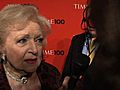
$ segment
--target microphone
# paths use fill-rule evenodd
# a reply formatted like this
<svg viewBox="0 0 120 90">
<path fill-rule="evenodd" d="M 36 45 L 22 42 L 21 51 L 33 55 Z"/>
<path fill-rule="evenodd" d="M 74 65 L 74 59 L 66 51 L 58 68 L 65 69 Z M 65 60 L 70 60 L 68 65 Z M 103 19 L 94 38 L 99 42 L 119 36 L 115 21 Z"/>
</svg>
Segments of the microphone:
<svg viewBox="0 0 120 90">
<path fill-rule="evenodd" d="M 68 90 L 74 90 L 75 87 L 80 75 L 83 75 L 86 70 L 87 69 L 89 65 L 90 59 L 89 57 L 83 54 L 81 55 L 79 55 L 77 59 L 76 57 L 76 59 L 72 61 L 71 70 L 71 75 L 70 79 L 68 83 Z"/>
</svg>

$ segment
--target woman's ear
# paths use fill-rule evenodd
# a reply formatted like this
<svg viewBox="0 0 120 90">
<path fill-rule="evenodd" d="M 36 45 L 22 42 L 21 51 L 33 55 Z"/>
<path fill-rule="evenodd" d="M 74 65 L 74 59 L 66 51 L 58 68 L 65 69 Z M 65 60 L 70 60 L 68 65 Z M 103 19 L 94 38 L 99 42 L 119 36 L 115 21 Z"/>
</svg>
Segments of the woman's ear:
<svg viewBox="0 0 120 90">
<path fill-rule="evenodd" d="M 6 59 L 5 54 L 6 56 L 5 51 L 5 47 L 2 45 L 0 45 L 0 63 L 6 63 Z"/>
</svg>

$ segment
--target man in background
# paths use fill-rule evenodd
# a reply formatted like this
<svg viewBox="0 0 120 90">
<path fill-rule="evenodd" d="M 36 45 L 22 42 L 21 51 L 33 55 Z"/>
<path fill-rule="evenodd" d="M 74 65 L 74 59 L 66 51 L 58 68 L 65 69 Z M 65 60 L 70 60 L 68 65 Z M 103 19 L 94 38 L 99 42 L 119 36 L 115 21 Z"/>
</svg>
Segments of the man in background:
<svg viewBox="0 0 120 90">
<path fill-rule="evenodd" d="M 68 54 L 67 56 L 62 75 L 63 85 L 64 88 L 67 88 L 67 90 L 74 90 L 75 86 L 76 87 L 76 83 L 79 81 L 81 82 L 85 75 L 88 71 L 87 70 L 88 67 L 92 62 L 94 58 L 95 53 L 98 47 L 98 43 L 96 41 L 96 31 L 94 25 L 90 20 L 90 16 L 88 12 L 89 12 L 90 9 L 88 5 L 88 8 L 87 6 L 83 13 L 83 19 L 81 25 L 81 27 L 84 31 L 85 29 L 85 32 L 81 34 L 75 35 L 72 39 Z M 85 88 L 84 85 L 81 84 L 77 90 L 84 90 L 81 88 Z M 85 82 L 83 83 L 88 86 L 85 87 L 89 88 L 89 84 L 88 84 Z M 90 79 L 87 76 L 88 80 Z"/>
</svg>

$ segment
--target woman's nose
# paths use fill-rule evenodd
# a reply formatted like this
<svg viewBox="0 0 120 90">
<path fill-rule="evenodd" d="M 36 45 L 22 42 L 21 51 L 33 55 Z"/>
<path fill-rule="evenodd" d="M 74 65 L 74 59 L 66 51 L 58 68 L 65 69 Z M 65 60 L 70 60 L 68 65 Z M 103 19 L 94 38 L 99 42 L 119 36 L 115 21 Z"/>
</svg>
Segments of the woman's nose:
<svg viewBox="0 0 120 90">
<path fill-rule="evenodd" d="M 35 55 L 39 52 L 38 51 L 36 43 L 33 41 L 31 41 L 30 44 L 30 48 L 29 52 Z"/>
</svg>

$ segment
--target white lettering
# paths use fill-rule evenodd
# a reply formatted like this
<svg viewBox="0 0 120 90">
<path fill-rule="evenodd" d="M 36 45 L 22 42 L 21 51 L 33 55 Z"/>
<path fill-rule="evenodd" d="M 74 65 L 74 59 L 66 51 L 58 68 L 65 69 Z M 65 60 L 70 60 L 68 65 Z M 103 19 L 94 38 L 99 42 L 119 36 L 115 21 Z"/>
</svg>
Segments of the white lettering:
<svg viewBox="0 0 120 90">
<path fill-rule="evenodd" d="M 85 9 L 87 5 L 85 4 L 73 4 L 75 10 L 76 9 Z"/>
<path fill-rule="evenodd" d="M 54 55 L 54 50 L 43 50 L 43 54 L 50 55 Z"/>
</svg>

